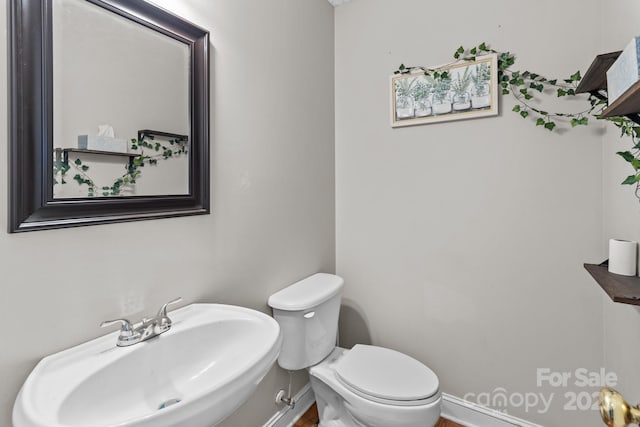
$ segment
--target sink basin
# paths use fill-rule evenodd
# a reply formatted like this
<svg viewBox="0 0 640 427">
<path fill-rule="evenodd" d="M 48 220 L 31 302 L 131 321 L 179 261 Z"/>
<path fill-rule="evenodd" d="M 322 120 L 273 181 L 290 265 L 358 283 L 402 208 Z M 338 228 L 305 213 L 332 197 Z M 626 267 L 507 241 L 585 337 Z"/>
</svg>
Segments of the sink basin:
<svg viewBox="0 0 640 427">
<path fill-rule="evenodd" d="M 236 410 L 251 394 L 278 357 L 282 340 L 279 326 L 273 318 L 260 312 L 243 307 L 215 304 L 194 304 L 171 312 L 172 328 L 160 336 L 129 347 L 116 347 L 117 332 L 112 333 L 45 358 L 36 366 L 24 384 L 15 402 L 13 414 L 14 427 L 167 427 L 171 426 L 212 427 Z"/>
</svg>

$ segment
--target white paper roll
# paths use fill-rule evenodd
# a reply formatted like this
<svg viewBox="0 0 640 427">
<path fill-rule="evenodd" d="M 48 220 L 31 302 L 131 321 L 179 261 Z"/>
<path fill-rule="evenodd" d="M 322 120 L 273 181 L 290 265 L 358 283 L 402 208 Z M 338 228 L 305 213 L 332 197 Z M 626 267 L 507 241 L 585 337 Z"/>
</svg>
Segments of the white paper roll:
<svg viewBox="0 0 640 427">
<path fill-rule="evenodd" d="M 633 241 L 610 239 L 609 244 L 609 258 L 608 271 L 616 274 L 628 276 L 635 276 L 637 268 L 637 250 L 638 242 Z"/>
</svg>

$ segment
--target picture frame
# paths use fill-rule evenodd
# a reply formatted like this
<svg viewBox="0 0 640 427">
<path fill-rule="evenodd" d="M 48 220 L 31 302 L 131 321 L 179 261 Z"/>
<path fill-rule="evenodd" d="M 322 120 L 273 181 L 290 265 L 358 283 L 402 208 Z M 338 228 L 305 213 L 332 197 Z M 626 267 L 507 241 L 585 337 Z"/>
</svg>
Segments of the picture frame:
<svg viewBox="0 0 640 427">
<path fill-rule="evenodd" d="M 400 127 L 493 116 L 498 115 L 498 62 L 496 53 L 477 57 L 475 61 L 461 61 L 444 66 L 433 68 L 433 72 L 427 75 L 422 71 L 395 75 L 390 78 L 391 100 L 391 127 Z"/>
</svg>

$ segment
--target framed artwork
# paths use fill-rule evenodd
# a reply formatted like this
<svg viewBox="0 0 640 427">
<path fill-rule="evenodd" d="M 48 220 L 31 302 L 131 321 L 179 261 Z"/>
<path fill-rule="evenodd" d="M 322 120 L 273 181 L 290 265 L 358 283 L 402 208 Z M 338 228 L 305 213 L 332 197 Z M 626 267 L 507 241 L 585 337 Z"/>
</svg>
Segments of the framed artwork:
<svg viewBox="0 0 640 427">
<path fill-rule="evenodd" d="M 475 61 L 464 61 L 441 67 L 434 68 L 435 72 L 430 75 L 420 72 L 395 75 L 391 77 L 391 127 L 397 127 L 426 124 L 498 115 L 498 63 L 496 54 L 478 57 Z"/>
</svg>

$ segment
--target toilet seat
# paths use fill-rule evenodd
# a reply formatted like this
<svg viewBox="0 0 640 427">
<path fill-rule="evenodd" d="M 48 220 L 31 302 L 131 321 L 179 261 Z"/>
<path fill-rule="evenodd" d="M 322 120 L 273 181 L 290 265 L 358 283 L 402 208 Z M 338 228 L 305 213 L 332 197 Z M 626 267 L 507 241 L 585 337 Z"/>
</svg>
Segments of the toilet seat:
<svg viewBox="0 0 640 427">
<path fill-rule="evenodd" d="M 358 344 L 351 349 L 336 365 L 335 369 L 336 377 L 345 387 L 364 398 L 380 403 L 403 406 L 415 406 L 427 404 L 440 398 L 438 378 L 433 371 L 423 364 L 407 355 L 387 348 Z"/>
</svg>

